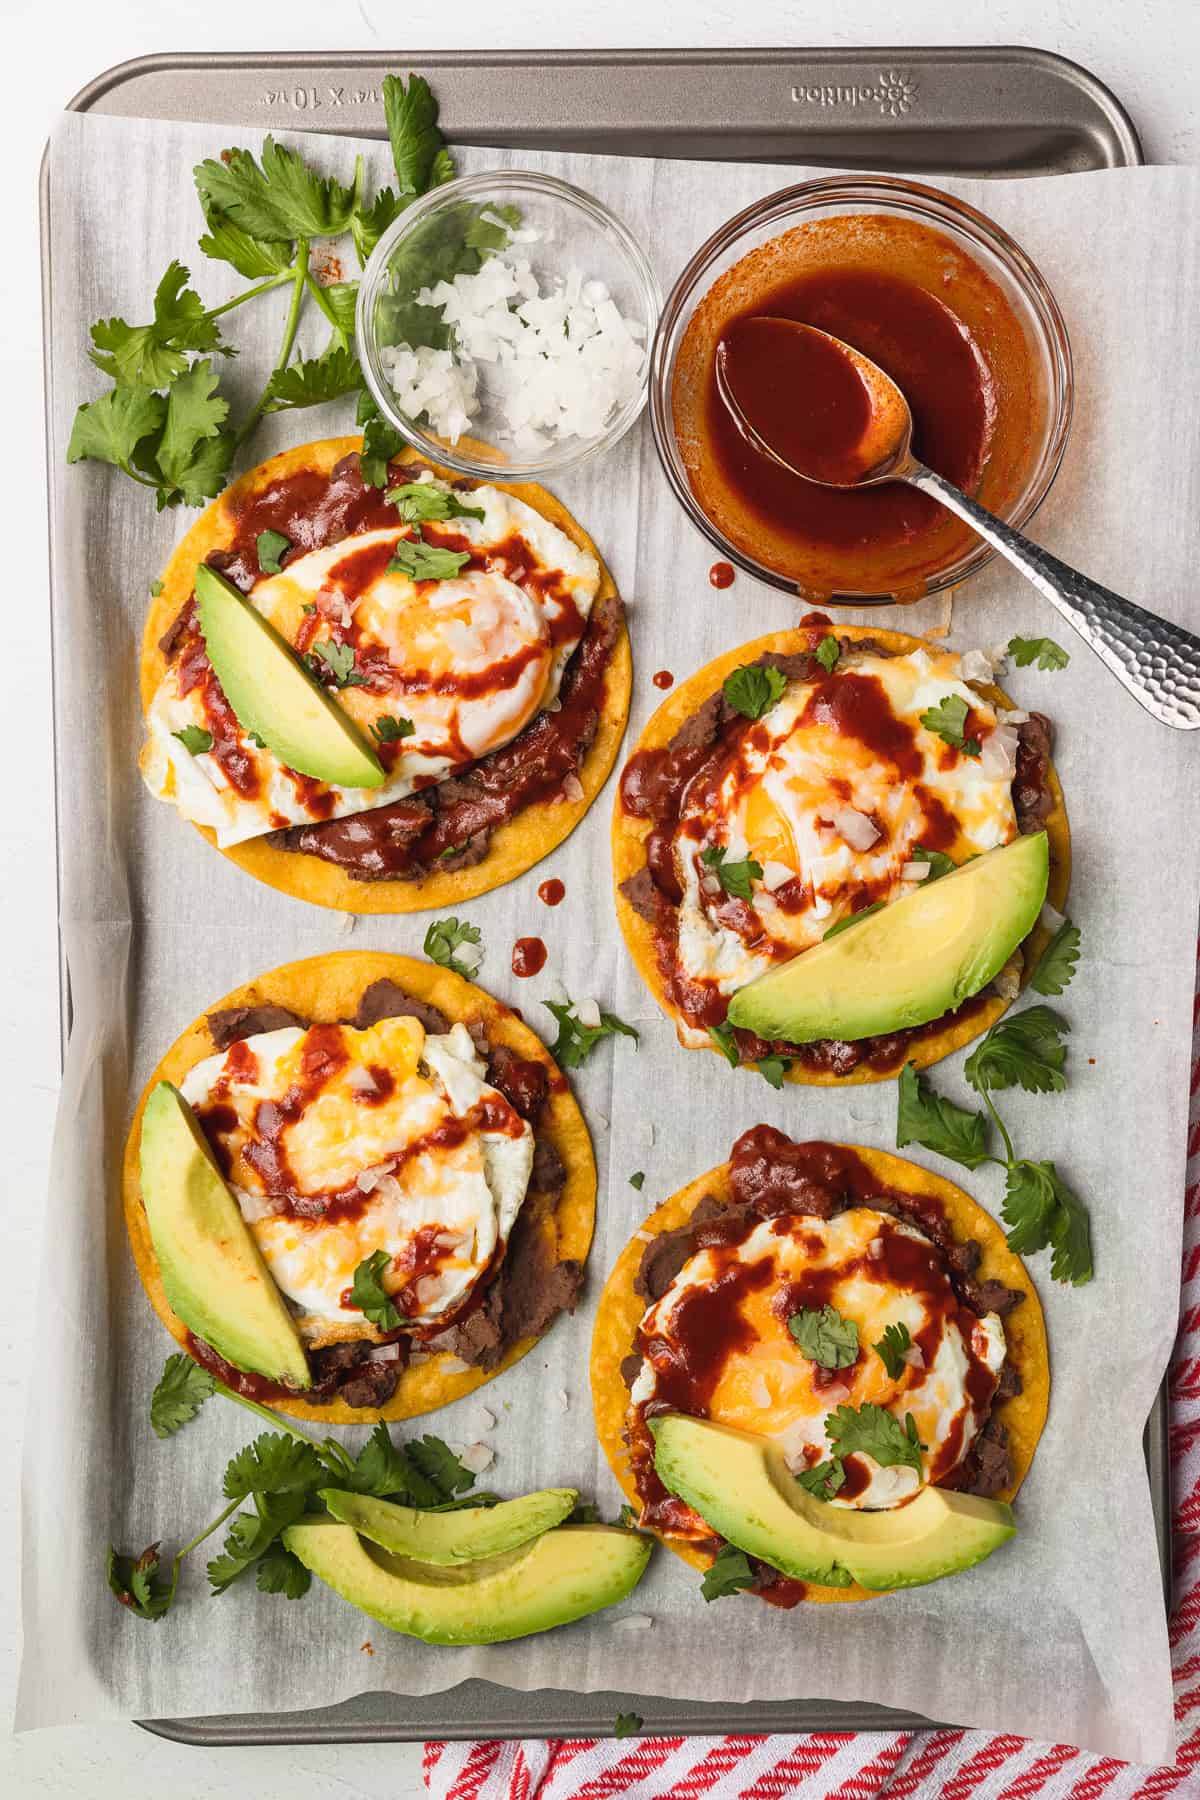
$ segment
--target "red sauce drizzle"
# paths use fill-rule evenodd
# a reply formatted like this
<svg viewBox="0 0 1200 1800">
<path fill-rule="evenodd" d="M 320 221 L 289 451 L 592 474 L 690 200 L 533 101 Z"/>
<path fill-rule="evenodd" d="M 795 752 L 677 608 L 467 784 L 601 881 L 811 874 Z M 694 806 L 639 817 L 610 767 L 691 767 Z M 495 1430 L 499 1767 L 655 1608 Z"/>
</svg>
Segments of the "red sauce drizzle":
<svg viewBox="0 0 1200 1800">
<path fill-rule="evenodd" d="M 512 954 L 511 965 L 514 975 L 524 978 L 536 975 L 544 967 L 547 957 L 547 950 L 543 941 L 537 937 L 522 937 L 515 942 Z"/>
<path fill-rule="evenodd" d="M 673 685 L 675 677 L 671 671 L 663 669 L 656 672 L 652 677 L 653 686 L 661 690 L 667 690 Z"/>
<path fill-rule="evenodd" d="M 714 563 L 710 568 L 708 578 L 714 589 L 721 590 L 727 589 L 733 584 L 735 577 L 735 571 L 733 565 L 727 561 L 721 560 Z"/>
<path fill-rule="evenodd" d="M 565 896 L 565 885 L 559 878 L 550 878 L 540 884 L 537 890 L 539 898 L 549 907 L 554 907 L 560 904 Z"/>
</svg>

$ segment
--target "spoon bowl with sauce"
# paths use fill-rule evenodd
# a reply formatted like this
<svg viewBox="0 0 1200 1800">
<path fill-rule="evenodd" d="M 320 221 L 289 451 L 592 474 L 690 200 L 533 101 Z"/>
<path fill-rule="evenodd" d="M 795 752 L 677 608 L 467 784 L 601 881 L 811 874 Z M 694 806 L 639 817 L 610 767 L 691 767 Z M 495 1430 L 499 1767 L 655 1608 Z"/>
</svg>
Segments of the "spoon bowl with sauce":
<svg viewBox="0 0 1200 1800">
<path fill-rule="evenodd" d="M 1076 631 L 1138 703 L 1158 721 L 1178 729 L 1200 729 L 1200 638 L 1097 584 L 1042 549 L 918 459 L 912 449 L 913 419 L 903 391 L 877 364 L 844 341 L 810 325 L 784 317 L 753 315 L 734 320 L 720 337 L 715 356 L 716 389 L 739 432 L 756 450 L 798 478 L 831 489 L 865 488 L 899 480 L 941 502 L 1018 569 Z"/>
</svg>

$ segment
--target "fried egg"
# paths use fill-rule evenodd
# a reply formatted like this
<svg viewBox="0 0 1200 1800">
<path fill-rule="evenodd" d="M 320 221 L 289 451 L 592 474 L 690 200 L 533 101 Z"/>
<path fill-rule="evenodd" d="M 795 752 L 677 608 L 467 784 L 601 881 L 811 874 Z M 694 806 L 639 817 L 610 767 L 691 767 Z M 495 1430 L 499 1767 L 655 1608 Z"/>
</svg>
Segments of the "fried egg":
<svg viewBox="0 0 1200 1800">
<path fill-rule="evenodd" d="M 213 829 L 220 847 L 229 847 L 277 828 L 356 813 L 392 803 L 509 742 L 557 697 L 564 670 L 583 635 L 601 576 L 596 559 L 526 503 L 489 485 L 468 495 L 485 517 L 422 522 L 419 534 L 428 545 L 468 546 L 471 558 L 458 575 L 442 580 L 414 579 L 388 567 L 399 541 L 413 537 L 414 528 L 400 521 L 297 556 L 255 584 L 248 598 L 297 652 L 323 664 L 322 647 L 341 660 L 352 650 L 351 681 L 337 690 L 337 701 L 377 748 L 388 772 L 384 784 L 373 790 L 337 788 L 294 773 L 236 724 L 203 656 L 180 655 L 168 668 L 150 706 L 141 773 L 152 795 L 173 802 L 187 819 Z M 213 739 L 210 749 L 192 753 L 180 737 L 191 726 Z M 399 738 L 388 719 L 412 728 Z"/>
<path fill-rule="evenodd" d="M 1011 790 L 1016 735 L 995 707 L 962 679 L 960 659 L 949 652 L 921 649 L 896 657 L 844 653 L 831 675 L 790 683 L 780 700 L 741 734 L 736 749 L 715 780 L 692 784 L 681 808 L 674 845 L 676 871 L 683 894 L 678 916 L 678 958 L 684 975 L 730 995 L 778 962 L 817 944 L 835 923 L 873 902 L 887 902 L 911 890 L 912 858 L 918 846 L 942 851 L 958 862 L 1011 841 L 1018 833 Z M 920 720 L 952 695 L 968 708 L 963 737 L 979 747 L 976 755 L 953 747 Z M 750 860 L 760 867 L 747 902 L 730 899 L 704 853 L 720 850 L 729 864 Z M 707 1043 L 706 1034 L 683 1026 L 684 1042 Z"/>
<path fill-rule="evenodd" d="M 532 1129 L 492 1085 L 464 1025 L 456 1023 L 445 1035 L 427 1035 L 415 1019 L 395 1017 L 361 1030 L 337 1023 L 254 1034 L 196 1065 L 182 1084 L 265 1261 L 310 1347 L 370 1333 L 362 1311 L 348 1303 L 357 1266 L 379 1250 L 390 1259 L 381 1281 L 400 1312 L 419 1327 L 443 1323 L 468 1302 L 476 1286 L 501 1255 L 525 1196 L 534 1159 Z"/>
<path fill-rule="evenodd" d="M 898 1505 L 930 1481 L 941 1481 L 962 1461 L 987 1417 L 1007 1350 L 1003 1325 L 994 1312 L 979 1318 L 958 1300 L 940 1251 L 917 1229 L 873 1208 L 857 1207 L 827 1219 L 789 1213 L 754 1223 L 741 1241 L 698 1250 L 643 1319 L 638 1337 L 644 1360 L 630 1397 L 635 1414 L 657 1402 L 777 1441 L 790 1468 L 798 1474 L 834 1455 L 825 1425 L 839 1407 L 882 1406 L 902 1423 L 911 1413 L 921 1445 L 921 1473 L 908 1464 L 882 1465 L 860 1450 L 844 1457 L 845 1483 L 832 1502 L 842 1507 L 873 1510 Z M 826 1305 L 857 1326 L 858 1352 L 851 1366 L 831 1370 L 806 1357 L 787 1321 L 803 1309 L 818 1311 Z M 906 1326 L 912 1347 L 894 1378 L 876 1348 L 888 1326 Z M 698 1518 L 692 1536 L 711 1535 Z"/>
</svg>

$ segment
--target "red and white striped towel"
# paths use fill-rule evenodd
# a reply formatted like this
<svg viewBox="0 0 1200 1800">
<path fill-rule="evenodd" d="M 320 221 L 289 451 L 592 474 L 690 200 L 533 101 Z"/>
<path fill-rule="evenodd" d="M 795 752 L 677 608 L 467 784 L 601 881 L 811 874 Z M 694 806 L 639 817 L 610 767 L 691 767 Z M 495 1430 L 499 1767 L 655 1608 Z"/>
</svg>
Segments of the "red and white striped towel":
<svg viewBox="0 0 1200 1800">
<path fill-rule="evenodd" d="M 696 1800 L 913 1800 L 1174 1800 L 1200 1800 L 1200 1036 L 1192 1071 L 1180 1328 L 1171 1373 L 1171 1459 L 1174 1496 L 1174 1607 L 1170 1625 L 1179 1745 L 1175 1763 L 1155 1770 L 1056 1746 L 965 1729 L 918 1733 L 812 1733 L 800 1735 L 543 1740 L 425 1745 L 424 1778 L 433 1800 Z"/>
</svg>

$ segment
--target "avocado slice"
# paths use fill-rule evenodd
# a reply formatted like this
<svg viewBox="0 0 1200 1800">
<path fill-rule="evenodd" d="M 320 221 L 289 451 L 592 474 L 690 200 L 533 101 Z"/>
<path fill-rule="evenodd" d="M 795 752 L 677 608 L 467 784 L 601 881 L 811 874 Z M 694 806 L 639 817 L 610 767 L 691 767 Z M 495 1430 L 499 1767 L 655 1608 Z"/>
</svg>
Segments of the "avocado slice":
<svg viewBox="0 0 1200 1800">
<path fill-rule="evenodd" d="M 823 1039 L 857 1040 L 927 1023 L 953 1010 L 988 984 L 1034 927 L 1046 896 L 1049 871 L 1048 838 L 1041 831 L 986 853 L 904 897 L 756 979 L 731 997 L 727 1021 L 763 1038 L 801 1044 Z"/>
<path fill-rule="evenodd" d="M 196 569 L 195 586 L 200 627 L 206 650 L 222 690 L 243 730 L 257 734 L 287 768 L 335 786 L 372 789 L 384 784 L 386 772 L 364 735 L 308 671 L 281 635 L 225 577 L 204 563 Z"/>
<path fill-rule="evenodd" d="M 489 1507 L 472 1507 L 445 1513 L 417 1510 L 391 1502 L 332 1488 L 321 1490 L 320 1497 L 336 1519 L 351 1526 L 374 1543 L 396 1554 L 439 1566 L 452 1566 L 495 1556 L 518 1547 L 561 1523 L 573 1509 L 578 1498 L 577 1490 L 561 1488 L 539 1491 Z"/>
<path fill-rule="evenodd" d="M 666 1487 L 689 1505 L 727 1541 L 793 1578 L 824 1585 L 845 1585 L 851 1580 L 876 1591 L 921 1585 L 964 1570 L 986 1558 L 1017 1530 L 1010 1505 L 929 1485 L 905 1505 L 882 1511 L 854 1510 L 831 1505 L 810 1495 L 789 1471 L 780 1449 L 769 1440 L 682 1414 L 666 1414 L 648 1421 L 656 1439 L 655 1469 Z"/>
<path fill-rule="evenodd" d="M 320 1519 L 300 1521 L 284 1530 L 284 1543 L 308 1569 L 351 1603 L 387 1627 L 433 1644 L 460 1645 L 506 1641 L 558 1627 L 621 1601 L 636 1587 L 650 1555 L 651 1541 L 637 1534 L 606 1526 L 564 1526 L 546 1532 L 532 1542 L 499 1555 L 453 1567 L 439 1566 L 395 1555 L 365 1540 L 349 1525 Z"/>
<path fill-rule="evenodd" d="M 140 1179 L 143 1202 L 167 1301 L 184 1324 L 235 1368 L 299 1389 L 308 1389 L 312 1378 L 299 1332 L 227 1185 L 217 1167 L 190 1106 L 172 1084 L 163 1080 L 152 1089 L 143 1116 L 140 1144 Z"/>
</svg>

